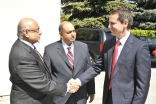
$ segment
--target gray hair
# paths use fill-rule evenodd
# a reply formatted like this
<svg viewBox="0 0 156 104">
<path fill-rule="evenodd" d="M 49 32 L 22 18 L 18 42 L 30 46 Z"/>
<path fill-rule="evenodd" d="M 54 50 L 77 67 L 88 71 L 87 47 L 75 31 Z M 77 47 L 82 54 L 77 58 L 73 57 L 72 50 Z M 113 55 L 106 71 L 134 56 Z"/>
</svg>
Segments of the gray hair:
<svg viewBox="0 0 156 104">
<path fill-rule="evenodd" d="M 23 30 L 25 30 L 25 26 L 23 25 L 19 25 L 17 31 L 17 36 L 22 39 L 23 37 Z"/>
</svg>

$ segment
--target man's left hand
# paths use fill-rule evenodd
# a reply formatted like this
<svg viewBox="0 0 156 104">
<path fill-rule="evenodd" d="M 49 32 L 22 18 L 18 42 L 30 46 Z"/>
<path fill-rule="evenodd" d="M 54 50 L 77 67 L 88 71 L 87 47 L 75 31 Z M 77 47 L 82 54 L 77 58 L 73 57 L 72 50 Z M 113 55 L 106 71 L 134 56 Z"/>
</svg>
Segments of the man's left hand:
<svg viewBox="0 0 156 104">
<path fill-rule="evenodd" d="M 87 96 L 87 100 L 90 98 L 89 104 L 90 103 L 94 100 L 94 94 L 88 94 Z"/>
</svg>

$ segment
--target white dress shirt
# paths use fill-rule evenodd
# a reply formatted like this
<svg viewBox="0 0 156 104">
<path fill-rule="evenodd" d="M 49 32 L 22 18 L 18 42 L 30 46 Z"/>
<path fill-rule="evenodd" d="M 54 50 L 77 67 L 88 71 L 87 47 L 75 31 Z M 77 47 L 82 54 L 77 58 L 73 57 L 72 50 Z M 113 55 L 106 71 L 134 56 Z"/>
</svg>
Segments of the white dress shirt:
<svg viewBox="0 0 156 104">
<path fill-rule="evenodd" d="M 70 50 L 73 55 L 73 60 L 74 58 L 74 46 L 73 42 L 70 46 L 68 45 L 62 40 L 62 44 L 66 54 L 67 56 L 68 50 L 68 49 L 66 48 L 71 47 L 71 50 Z"/>
<path fill-rule="evenodd" d="M 124 45 L 130 34 L 130 32 L 128 30 L 126 37 L 125 35 L 122 39 L 118 40 L 120 41 L 120 44 L 118 50 L 117 60 L 115 61 L 117 61 L 120 54 L 122 50 Z M 116 38 L 116 42 L 118 39 L 119 38 Z"/>
<path fill-rule="evenodd" d="M 33 49 L 34 49 L 34 45 L 29 42 L 24 40 L 20 38 L 19 39 L 19 40 L 31 47 Z"/>
</svg>

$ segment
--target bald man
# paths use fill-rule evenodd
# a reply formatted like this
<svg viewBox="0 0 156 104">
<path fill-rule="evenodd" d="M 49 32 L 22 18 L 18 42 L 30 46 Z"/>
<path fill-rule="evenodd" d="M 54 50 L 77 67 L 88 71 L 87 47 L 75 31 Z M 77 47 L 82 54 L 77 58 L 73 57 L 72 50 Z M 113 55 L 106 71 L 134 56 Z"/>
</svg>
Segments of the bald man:
<svg viewBox="0 0 156 104">
<path fill-rule="evenodd" d="M 10 80 L 12 83 L 12 85 L 10 97 L 10 103 L 13 104 L 54 104 L 53 101 L 53 95 L 61 96 L 65 96 L 65 95 L 67 91 L 67 84 L 62 84 L 52 81 L 51 74 L 51 73 L 42 59 L 35 50 L 34 43 L 38 42 L 42 33 L 38 24 L 34 19 L 30 18 L 24 18 L 19 21 L 17 34 L 18 38 L 13 45 L 10 52 L 9 58 L 9 62 Z"/>
<path fill-rule="evenodd" d="M 53 77 L 54 81 L 61 83 L 66 83 L 72 78 L 76 78 L 86 71 L 87 68 L 91 65 L 89 53 L 88 48 L 88 46 L 84 43 L 77 41 L 75 41 L 76 37 L 76 34 L 74 26 L 69 22 L 65 21 L 59 25 L 59 32 L 62 39 L 45 47 L 44 59 L 48 66 L 51 70 L 52 74 L 52 79 Z M 86 104 L 88 96 L 90 98 L 89 102 L 92 102 L 94 98 L 95 90 L 95 86 L 94 79 L 88 83 L 80 88 L 79 89 L 76 93 L 73 94 L 67 93 L 67 95 L 63 97 L 55 96 L 54 95 L 54 100 L 55 104 Z M 70 50 L 69 48 L 70 46 Z"/>
</svg>

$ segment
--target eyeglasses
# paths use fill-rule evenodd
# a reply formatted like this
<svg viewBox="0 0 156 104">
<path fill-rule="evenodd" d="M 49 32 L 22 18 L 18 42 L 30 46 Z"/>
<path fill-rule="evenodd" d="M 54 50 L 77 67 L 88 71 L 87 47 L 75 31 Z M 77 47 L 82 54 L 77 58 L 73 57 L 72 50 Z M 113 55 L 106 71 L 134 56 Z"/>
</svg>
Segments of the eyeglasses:
<svg viewBox="0 0 156 104">
<path fill-rule="evenodd" d="M 25 29 L 29 32 L 34 32 L 39 33 L 40 28 L 39 30 L 39 28 L 35 30 Z"/>
</svg>

